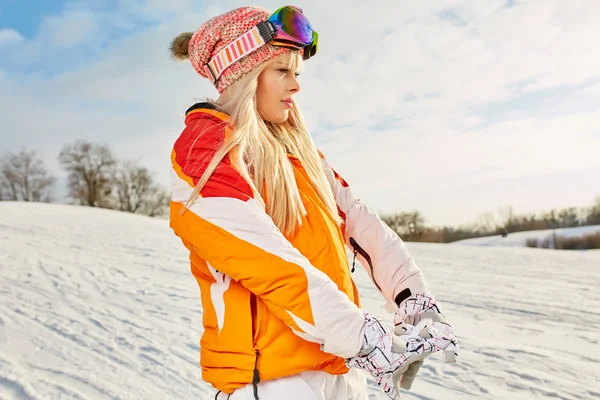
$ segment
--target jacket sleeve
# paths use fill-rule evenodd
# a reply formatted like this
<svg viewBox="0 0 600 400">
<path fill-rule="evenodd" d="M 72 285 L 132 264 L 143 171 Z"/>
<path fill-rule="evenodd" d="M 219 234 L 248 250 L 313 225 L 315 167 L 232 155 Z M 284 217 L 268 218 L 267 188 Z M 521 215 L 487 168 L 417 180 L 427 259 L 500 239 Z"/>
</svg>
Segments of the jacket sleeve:
<svg viewBox="0 0 600 400">
<path fill-rule="evenodd" d="M 172 194 L 170 224 L 176 235 L 212 267 L 235 280 L 262 299 L 269 309 L 299 336 L 308 341 L 319 343 L 323 351 L 345 358 L 357 355 L 362 345 L 362 331 L 364 324 L 364 314 L 337 286 L 328 276 L 313 266 L 283 235 L 257 201 L 250 186 L 226 156 L 214 172 L 201 192 L 201 197 L 190 205 L 188 210 L 182 213 L 189 196 L 211 159 L 214 151 L 224 140 L 222 129 L 211 129 L 203 133 L 199 140 L 195 141 L 190 138 L 195 135 L 186 128 L 174 147 L 172 157 Z"/>
<path fill-rule="evenodd" d="M 366 205 L 359 198 L 351 189 L 345 180 L 332 168 L 321 153 L 324 169 L 335 196 L 338 209 L 345 222 L 344 234 L 347 245 L 359 260 L 387 302 L 393 302 L 398 305 L 413 294 L 428 291 L 426 281 L 421 271 L 403 240 Z"/>
</svg>

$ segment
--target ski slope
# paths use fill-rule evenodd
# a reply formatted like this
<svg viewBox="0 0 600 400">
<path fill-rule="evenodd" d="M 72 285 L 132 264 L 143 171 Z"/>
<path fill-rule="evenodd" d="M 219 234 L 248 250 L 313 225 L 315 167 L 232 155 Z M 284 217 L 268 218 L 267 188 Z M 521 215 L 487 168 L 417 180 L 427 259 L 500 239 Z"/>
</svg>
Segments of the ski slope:
<svg viewBox="0 0 600 400">
<path fill-rule="evenodd" d="M 527 231 L 511 233 L 505 237 L 498 235 L 475 238 L 461 240 L 450 243 L 453 245 L 486 246 L 517 247 L 526 247 L 527 239 L 536 239 L 540 244 L 546 239 L 553 240 L 554 230 L 550 229 L 543 230 Z M 557 237 L 577 237 L 598 232 L 600 232 L 600 225 L 594 225 L 590 226 L 586 226 L 566 228 L 560 228 L 555 231 Z"/>
<path fill-rule="evenodd" d="M 202 311 L 196 283 L 190 273 L 186 251 L 168 227 L 168 221 L 112 211 L 64 205 L 0 202 L 0 400 L 85 399 L 93 400 L 124 399 L 213 399 L 215 391 L 202 381 L 198 358 Z M 538 399 L 600 399 L 600 343 L 600 252 L 561 252 L 519 248 L 510 249 L 409 243 L 412 250 L 462 342 L 458 364 L 445 365 L 437 355 L 428 358 L 410 392 L 403 392 L 403 398 L 424 400 L 491 399 L 529 400 Z M 361 268 L 355 274 L 365 309 L 391 320 L 391 316 L 384 311 L 383 301 Z M 369 398 L 382 400 L 387 398 L 373 386 Z"/>
</svg>

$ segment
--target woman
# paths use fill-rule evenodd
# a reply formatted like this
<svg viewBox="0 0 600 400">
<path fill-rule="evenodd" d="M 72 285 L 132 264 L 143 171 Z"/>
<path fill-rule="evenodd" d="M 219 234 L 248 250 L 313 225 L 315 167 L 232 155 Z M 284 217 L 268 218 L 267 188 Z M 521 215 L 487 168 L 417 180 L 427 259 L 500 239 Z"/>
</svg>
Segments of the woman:
<svg viewBox="0 0 600 400">
<path fill-rule="evenodd" d="M 318 37 L 299 8 L 288 6 L 271 13 L 259 7 L 241 7 L 207 21 L 194 33 L 183 33 L 173 40 L 171 50 L 176 59 L 189 59 L 197 72 L 212 82 L 220 94 L 218 100 L 195 104 L 186 112 L 185 127 L 172 151 L 173 178 L 170 226 L 190 252 L 191 270 L 200 288 L 204 330 L 201 340 L 202 378 L 216 387 L 216 399 L 240 399 L 367 400 L 366 377 L 360 370 L 370 373 L 386 393 L 397 399 L 399 387 L 409 388 L 424 357 L 439 349 L 454 354 L 456 350 L 454 335 L 427 289 L 424 278 L 400 238 L 357 198 L 314 146 L 293 96 L 301 89 L 297 77 L 304 61 L 316 54 Z M 345 245 L 352 249 L 394 311 L 398 336 L 371 314 L 361 311 L 358 293 L 351 276 Z"/>
</svg>

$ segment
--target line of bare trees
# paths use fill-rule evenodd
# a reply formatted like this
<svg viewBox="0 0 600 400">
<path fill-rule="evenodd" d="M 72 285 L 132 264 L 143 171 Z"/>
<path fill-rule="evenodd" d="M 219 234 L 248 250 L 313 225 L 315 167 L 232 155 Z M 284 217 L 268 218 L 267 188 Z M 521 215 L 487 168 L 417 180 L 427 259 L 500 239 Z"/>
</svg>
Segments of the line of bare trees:
<svg viewBox="0 0 600 400">
<path fill-rule="evenodd" d="M 170 197 L 168 191 L 156 183 L 150 171 L 134 160 L 117 160 L 108 146 L 80 140 L 63 147 L 58 157 L 60 165 L 67 173 L 68 196 L 73 204 L 114 209 L 153 216 L 167 216 Z M 600 195 L 589 208 L 567 208 L 534 214 L 516 214 L 511 206 L 481 215 L 476 223 L 459 228 L 449 227 L 433 228 L 427 227 L 425 217 L 417 211 L 383 215 L 382 220 L 407 241 L 437 242 L 446 243 L 463 239 L 531 230 L 562 228 L 589 225 L 600 225 Z M 0 200 L 50 202 L 55 200 L 56 177 L 51 174 L 37 153 L 31 150 L 22 150 L 17 153 L 5 155 L 0 161 Z"/>
<path fill-rule="evenodd" d="M 167 215 L 170 196 L 168 191 L 157 183 L 148 169 L 135 160 L 118 160 L 108 146 L 98 144 L 83 140 L 78 140 L 63 147 L 58 157 L 58 161 L 67 174 L 67 191 L 71 203 L 85 206 L 106 208 L 156 217 Z M 36 151 L 23 149 L 19 152 L 6 154 L 0 161 L 0 200 L 20 201 L 51 202 L 55 200 L 56 178 L 47 168 Z"/>
<path fill-rule="evenodd" d="M 512 207 L 501 207 L 495 212 L 489 212 L 481 215 L 478 220 L 474 223 L 460 227 L 440 227 L 434 228 L 426 226 L 426 220 L 420 212 L 416 211 L 384 215 L 380 218 L 386 223 L 406 241 L 447 243 L 464 239 L 494 235 L 507 235 L 511 233 L 524 231 L 563 228 L 594 225 L 600 225 L 600 195 L 590 207 L 577 208 L 572 207 L 528 214 L 517 214 Z"/>
</svg>

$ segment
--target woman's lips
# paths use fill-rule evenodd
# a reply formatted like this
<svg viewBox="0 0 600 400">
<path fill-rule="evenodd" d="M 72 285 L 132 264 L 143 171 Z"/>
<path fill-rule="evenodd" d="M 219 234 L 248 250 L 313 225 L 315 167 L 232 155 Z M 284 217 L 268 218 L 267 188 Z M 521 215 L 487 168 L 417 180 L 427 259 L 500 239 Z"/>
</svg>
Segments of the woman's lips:
<svg viewBox="0 0 600 400">
<path fill-rule="evenodd" d="M 287 100 L 282 100 L 282 104 L 283 103 L 289 108 L 293 108 L 293 100 L 291 99 L 285 99 Z"/>
</svg>

